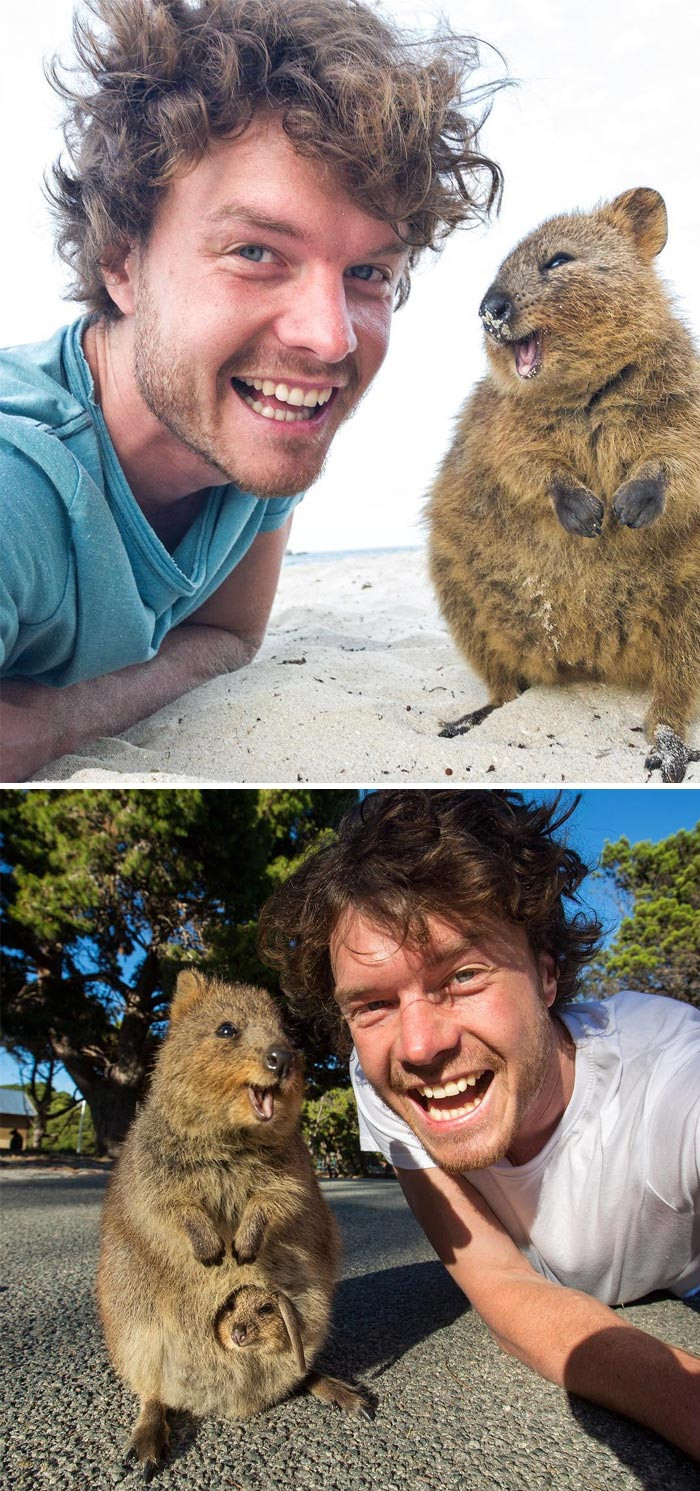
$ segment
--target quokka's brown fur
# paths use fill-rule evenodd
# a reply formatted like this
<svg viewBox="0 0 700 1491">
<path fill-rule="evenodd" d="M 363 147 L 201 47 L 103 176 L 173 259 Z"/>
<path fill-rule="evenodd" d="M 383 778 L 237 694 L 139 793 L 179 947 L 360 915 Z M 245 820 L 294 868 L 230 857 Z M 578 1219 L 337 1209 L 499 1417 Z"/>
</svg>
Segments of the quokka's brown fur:
<svg viewBox="0 0 700 1491">
<path fill-rule="evenodd" d="M 141 1410 L 130 1445 L 148 1473 L 156 1468 L 168 1440 L 167 1409 L 242 1419 L 278 1401 L 299 1384 L 350 1411 L 366 1411 L 367 1399 L 342 1383 L 306 1372 L 327 1336 L 340 1247 L 333 1218 L 322 1196 L 298 1125 L 304 1085 L 299 1058 L 290 1048 L 273 1001 L 264 990 L 210 981 L 189 970 L 181 974 L 149 1094 L 130 1130 L 111 1179 L 104 1208 L 97 1292 L 106 1341 L 115 1370 L 141 1398 Z M 240 1300 L 283 1299 L 286 1318 L 293 1318 L 297 1329 L 277 1336 L 279 1350 L 270 1350 L 270 1330 L 261 1337 L 264 1349 L 230 1350 L 221 1335 L 221 1321 L 230 1315 L 240 1292 Z"/>
<path fill-rule="evenodd" d="M 700 359 L 655 273 L 652 261 L 666 243 L 666 210 L 658 192 L 640 187 L 591 212 L 553 218 L 526 237 L 504 261 L 480 308 L 490 368 L 461 411 L 452 445 L 434 483 L 428 506 L 431 575 L 454 640 L 488 684 L 491 703 L 444 731 L 459 734 L 529 685 L 593 679 L 644 689 L 652 694 L 645 727 L 654 747 L 647 765 L 661 768 L 664 780 L 681 780 L 688 759 L 699 759 L 683 742 L 700 694 Z"/>
</svg>

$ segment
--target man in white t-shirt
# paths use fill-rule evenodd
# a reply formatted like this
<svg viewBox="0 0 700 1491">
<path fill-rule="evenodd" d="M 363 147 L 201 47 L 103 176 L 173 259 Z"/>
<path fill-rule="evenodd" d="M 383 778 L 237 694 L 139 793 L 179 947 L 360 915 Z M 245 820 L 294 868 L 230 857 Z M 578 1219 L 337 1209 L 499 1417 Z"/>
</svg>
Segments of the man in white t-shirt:
<svg viewBox="0 0 700 1491">
<path fill-rule="evenodd" d="M 627 992 L 603 1003 L 571 1003 L 601 930 L 590 915 L 565 916 L 563 898 L 573 901 L 587 868 L 555 834 L 569 814 L 507 792 L 378 791 L 344 817 L 337 841 L 321 846 L 269 901 L 262 915 L 261 944 L 297 1011 L 343 1026 L 352 1038 L 351 1074 L 358 1106 L 362 1147 L 380 1150 L 394 1166 L 408 1203 L 438 1254 L 504 1349 L 558 1384 L 649 1426 L 700 1459 L 700 1359 L 633 1328 L 609 1308 L 660 1288 L 684 1297 L 700 1287 L 700 1012 L 673 999 Z"/>
</svg>

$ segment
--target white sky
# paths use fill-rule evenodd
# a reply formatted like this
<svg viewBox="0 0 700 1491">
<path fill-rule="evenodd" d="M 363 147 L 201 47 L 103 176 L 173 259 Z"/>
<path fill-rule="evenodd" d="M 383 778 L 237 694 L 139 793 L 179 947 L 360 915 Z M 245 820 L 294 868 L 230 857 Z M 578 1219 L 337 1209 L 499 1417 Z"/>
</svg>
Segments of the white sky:
<svg viewBox="0 0 700 1491">
<path fill-rule="evenodd" d="M 484 151 L 500 162 L 506 176 L 502 216 L 490 229 L 456 233 L 439 259 L 417 272 L 409 304 L 396 316 L 388 359 L 358 414 L 336 438 L 326 471 L 297 512 L 291 548 L 310 550 L 420 544 L 420 513 L 426 489 L 449 442 L 453 418 L 483 367 L 477 307 L 502 257 L 544 217 L 577 207 L 584 209 L 631 186 L 652 185 L 665 195 L 669 216 L 669 241 L 659 265 L 688 324 L 700 327 L 700 157 L 696 94 L 700 31 L 700 8 L 682 0 L 596 0 L 444 0 L 441 8 L 454 27 L 497 45 L 520 86 L 499 94 L 481 140 Z M 5 229 L 0 240 L 0 345 L 42 339 L 79 312 L 61 299 L 66 275 L 54 255 L 49 214 L 41 193 L 42 172 L 60 151 L 59 105 L 42 74 L 42 58 L 68 49 L 73 0 L 2 0 L 0 7 L 0 128 Z M 409 24 L 429 24 L 439 7 L 387 0 L 384 6 Z"/>
</svg>

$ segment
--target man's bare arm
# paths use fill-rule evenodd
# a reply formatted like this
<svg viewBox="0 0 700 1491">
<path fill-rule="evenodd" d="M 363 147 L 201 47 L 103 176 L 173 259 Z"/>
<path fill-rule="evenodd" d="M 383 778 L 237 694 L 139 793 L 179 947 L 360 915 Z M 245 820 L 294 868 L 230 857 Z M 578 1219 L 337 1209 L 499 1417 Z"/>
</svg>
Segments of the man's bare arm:
<svg viewBox="0 0 700 1491">
<path fill-rule="evenodd" d="M 261 644 L 273 602 L 292 519 L 281 529 L 258 535 L 244 559 L 204 606 L 166 636 L 156 658 L 60 690 L 19 678 L 5 680 L 2 687 L 2 719 L 0 743 L 0 778 L 5 781 L 26 781 L 47 762 L 103 734 L 116 734 L 215 676 L 238 669 L 251 661 Z"/>
<path fill-rule="evenodd" d="M 504 1350 L 550 1380 L 587 1399 L 628 1416 L 659 1433 L 690 1456 L 700 1460 L 700 1358 L 661 1342 L 624 1320 L 609 1307 L 579 1291 L 552 1283 L 535 1272 L 477 1192 L 463 1179 L 432 1169 L 396 1172 L 409 1205 L 436 1252 Z"/>
</svg>

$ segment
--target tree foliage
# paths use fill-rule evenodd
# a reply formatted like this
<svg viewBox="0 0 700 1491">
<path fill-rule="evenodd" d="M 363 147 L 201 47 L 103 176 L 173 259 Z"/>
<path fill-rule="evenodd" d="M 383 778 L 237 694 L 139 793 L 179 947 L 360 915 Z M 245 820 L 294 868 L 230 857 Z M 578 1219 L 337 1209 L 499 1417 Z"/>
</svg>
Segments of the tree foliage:
<svg viewBox="0 0 700 1491">
<path fill-rule="evenodd" d="M 5 793 L 0 800 L 0 830 L 2 834 L 4 931 L 2 954 L 5 1044 L 37 1063 L 61 1062 L 90 1107 L 99 1153 L 118 1149 L 147 1084 L 179 967 L 193 962 L 222 976 L 276 987 L 255 954 L 255 922 L 261 903 L 321 831 L 331 831 L 352 792 L 245 790 L 72 790 Z M 312 1087 L 338 1078 L 308 1032 L 308 1066 Z"/>
<path fill-rule="evenodd" d="M 700 1007 L 700 823 L 693 830 L 681 830 L 655 845 L 646 841 L 631 845 L 626 838 L 605 846 L 602 858 L 603 871 L 621 898 L 625 914 L 613 943 L 603 952 L 592 971 L 588 986 L 591 992 L 611 993 L 623 986 L 674 997 Z"/>
<path fill-rule="evenodd" d="M 302 1118 L 302 1131 L 317 1164 L 331 1176 L 360 1174 L 363 1170 L 363 1155 L 360 1149 L 359 1132 L 356 1108 L 352 1091 L 349 1087 L 336 1087 L 325 1091 L 320 1096 L 305 1103 Z"/>
</svg>

